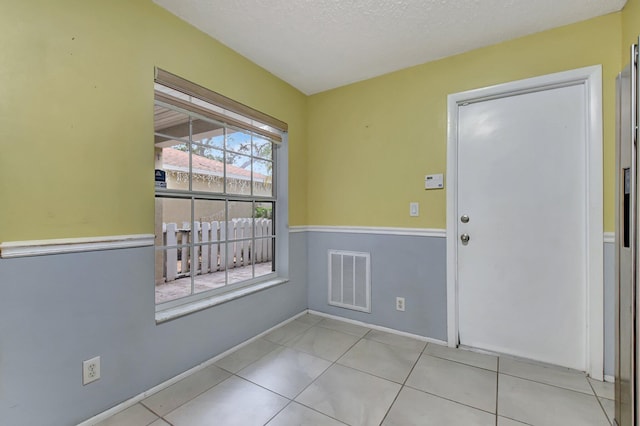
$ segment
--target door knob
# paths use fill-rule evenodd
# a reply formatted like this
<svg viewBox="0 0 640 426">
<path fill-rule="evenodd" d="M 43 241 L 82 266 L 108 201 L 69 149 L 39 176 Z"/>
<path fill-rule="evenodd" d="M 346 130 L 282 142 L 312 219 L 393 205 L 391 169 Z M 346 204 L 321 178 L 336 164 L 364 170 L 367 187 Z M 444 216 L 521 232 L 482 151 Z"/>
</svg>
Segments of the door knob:
<svg viewBox="0 0 640 426">
<path fill-rule="evenodd" d="M 465 244 L 470 240 L 470 236 L 467 234 L 465 233 L 460 236 L 461 241 Z"/>
<path fill-rule="evenodd" d="M 469 216 L 465 214 L 463 215 L 462 215 L 460 219 L 462 223 L 468 223 L 469 221 Z"/>
</svg>

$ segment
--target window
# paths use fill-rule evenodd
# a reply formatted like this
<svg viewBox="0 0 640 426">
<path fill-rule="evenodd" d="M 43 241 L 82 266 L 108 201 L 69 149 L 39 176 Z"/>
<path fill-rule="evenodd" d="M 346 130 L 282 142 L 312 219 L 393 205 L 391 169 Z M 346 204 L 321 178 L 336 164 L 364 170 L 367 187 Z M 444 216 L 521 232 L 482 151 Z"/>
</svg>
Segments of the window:
<svg viewBox="0 0 640 426">
<path fill-rule="evenodd" d="M 161 310 L 276 277 L 277 238 L 276 221 L 278 202 L 276 181 L 280 144 L 286 124 L 159 69 L 155 84 L 154 124 L 155 198 L 155 259 L 156 303 Z"/>
</svg>

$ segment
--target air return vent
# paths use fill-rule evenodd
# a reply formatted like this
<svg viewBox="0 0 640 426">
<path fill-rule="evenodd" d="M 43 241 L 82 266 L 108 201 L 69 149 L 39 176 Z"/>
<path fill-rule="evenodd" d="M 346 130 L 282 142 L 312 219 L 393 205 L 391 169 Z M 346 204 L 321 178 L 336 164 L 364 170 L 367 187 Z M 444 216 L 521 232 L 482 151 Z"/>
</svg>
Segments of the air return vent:
<svg viewBox="0 0 640 426">
<path fill-rule="evenodd" d="M 328 284 L 329 304 L 335 306 L 365 312 L 371 312 L 370 257 L 370 253 L 332 250 L 328 251 Z"/>
</svg>

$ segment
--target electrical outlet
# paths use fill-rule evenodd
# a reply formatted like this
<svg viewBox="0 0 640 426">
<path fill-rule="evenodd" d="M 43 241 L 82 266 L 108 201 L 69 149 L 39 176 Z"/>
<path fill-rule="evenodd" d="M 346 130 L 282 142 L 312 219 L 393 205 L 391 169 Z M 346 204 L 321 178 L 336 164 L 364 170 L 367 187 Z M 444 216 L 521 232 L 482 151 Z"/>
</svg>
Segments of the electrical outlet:
<svg viewBox="0 0 640 426">
<path fill-rule="evenodd" d="M 405 311 L 405 298 L 401 297 L 396 297 L 396 310 L 401 311 Z"/>
<path fill-rule="evenodd" d="M 83 385 L 86 385 L 90 383 L 99 379 L 101 375 L 100 368 L 100 357 L 98 356 L 88 360 L 83 361 Z"/>
</svg>

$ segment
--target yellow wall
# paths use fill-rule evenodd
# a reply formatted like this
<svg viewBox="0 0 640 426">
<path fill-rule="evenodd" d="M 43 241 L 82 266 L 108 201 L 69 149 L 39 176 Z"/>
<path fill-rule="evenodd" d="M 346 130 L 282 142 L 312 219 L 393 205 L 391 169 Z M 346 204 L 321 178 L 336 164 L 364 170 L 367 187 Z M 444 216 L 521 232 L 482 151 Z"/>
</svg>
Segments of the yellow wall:
<svg viewBox="0 0 640 426">
<path fill-rule="evenodd" d="M 445 228 L 446 196 L 444 190 L 424 191 L 424 174 L 446 173 L 447 117 L 447 94 L 597 64 L 603 64 L 605 231 L 612 231 L 614 227 L 614 153 L 615 79 L 620 67 L 620 41 L 621 13 L 616 13 L 447 58 L 312 96 L 309 100 L 308 143 L 308 224 L 313 225 L 344 225 Z M 420 217 L 408 217 L 409 201 L 420 201 Z"/>
<path fill-rule="evenodd" d="M 290 225 L 352 225 L 445 228 L 445 191 L 423 191 L 424 174 L 446 172 L 446 100 L 449 93 L 595 64 L 603 64 L 605 230 L 613 231 L 614 79 L 626 54 L 626 46 L 640 31 L 640 0 L 630 0 L 623 13 L 613 14 L 462 54 L 308 97 L 147 0 L 60 0 L 4 1 L 0 18 L 0 241 L 74 237 L 153 232 L 152 77 L 156 65 L 290 123 L 289 184 Z M 408 202 L 421 202 L 420 218 L 408 217 Z"/>
<path fill-rule="evenodd" d="M 58 0 L 31 0 L 27 1 L 3 1 L 0 16 L 0 241 L 4 241 L 143 233 L 153 233 L 153 70 L 156 65 L 285 121 L 290 126 L 290 224 L 303 224 L 306 217 L 306 97 L 290 86 L 147 0 Z"/>
</svg>

